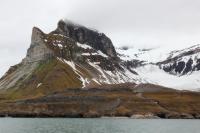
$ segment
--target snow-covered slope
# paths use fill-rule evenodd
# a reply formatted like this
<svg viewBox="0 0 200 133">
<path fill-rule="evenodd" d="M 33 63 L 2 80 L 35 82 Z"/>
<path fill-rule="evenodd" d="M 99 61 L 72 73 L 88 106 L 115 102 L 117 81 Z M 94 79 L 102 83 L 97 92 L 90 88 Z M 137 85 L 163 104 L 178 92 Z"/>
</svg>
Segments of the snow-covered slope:
<svg viewBox="0 0 200 133">
<path fill-rule="evenodd" d="M 197 71 L 192 74 L 188 75 L 181 76 L 181 77 L 167 73 L 163 70 L 158 67 L 158 66 L 150 64 L 143 66 L 133 69 L 139 74 L 141 78 L 145 79 L 146 81 L 147 82 L 163 86 L 167 87 L 174 88 L 181 90 L 192 90 L 196 91 L 200 90 L 200 82 L 199 78 L 200 74 L 200 71 Z"/>
<path fill-rule="evenodd" d="M 200 45 L 196 45 L 182 50 L 172 51 L 167 59 L 161 62 L 156 63 L 160 66 L 160 68 L 169 73 L 172 74 L 180 76 L 188 74 L 192 74 L 193 72 L 198 71 L 200 70 Z"/>
<path fill-rule="evenodd" d="M 200 44 L 199 44 L 189 47 L 179 50 L 175 50 L 169 53 L 170 57 L 169 55 L 168 59 L 173 58 L 178 56 L 187 55 L 192 55 L 192 54 L 200 52 Z"/>
<path fill-rule="evenodd" d="M 194 46 L 187 48 L 181 50 L 171 51 L 171 48 L 166 47 L 160 48 L 148 49 L 126 48 L 128 47 L 117 48 L 117 51 L 121 59 L 130 64 L 134 62 L 134 63 L 138 62 L 138 66 L 137 64 L 132 65 L 131 69 L 137 72 L 141 79 L 147 83 L 151 83 L 164 86 L 178 89 L 183 90 L 181 89 L 188 90 L 199 90 L 200 86 L 200 82 L 199 78 L 200 74 L 200 45 L 194 45 Z M 143 63 L 139 62 L 141 61 L 145 61 Z"/>
<path fill-rule="evenodd" d="M 147 63 L 156 63 L 164 60 L 168 57 L 171 50 L 171 49 L 163 47 L 161 48 L 155 48 L 143 49 L 135 47 L 122 47 L 120 48 L 116 48 L 116 50 L 118 54 L 122 60 L 127 60 L 129 61 L 134 59 L 135 60 L 145 61 Z"/>
</svg>

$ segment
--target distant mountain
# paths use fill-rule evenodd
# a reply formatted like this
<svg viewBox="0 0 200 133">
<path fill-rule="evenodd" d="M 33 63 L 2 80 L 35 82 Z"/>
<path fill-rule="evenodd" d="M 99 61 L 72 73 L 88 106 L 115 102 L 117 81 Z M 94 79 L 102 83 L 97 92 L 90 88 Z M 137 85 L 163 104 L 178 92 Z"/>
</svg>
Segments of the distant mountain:
<svg viewBox="0 0 200 133">
<path fill-rule="evenodd" d="M 199 77 L 200 73 L 200 45 L 194 45 L 194 46 L 181 50 L 171 51 L 167 50 L 167 51 L 161 48 L 146 49 L 128 48 L 118 48 L 117 51 L 119 56 L 125 61 L 133 65 L 130 65 L 132 70 L 136 71 L 143 81 L 150 83 L 183 90 L 183 89 L 190 90 L 200 90 L 200 81 L 198 77 Z"/>
<path fill-rule="evenodd" d="M 182 50 L 172 51 L 169 55 L 169 56 L 166 60 L 157 63 L 160 67 L 162 69 L 167 72 L 171 74 L 178 75 L 183 75 L 190 74 L 195 71 L 199 71 L 200 69 L 200 45 L 196 45 Z"/>
<path fill-rule="evenodd" d="M 148 63 L 155 63 L 165 60 L 169 55 L 169 54 L 171 51 L 167 49 L 161 48 L 149 48 L 147 49 L 135 47 L 125 47 L 127 46 L 123 47 L 124 46 L 117 48 L 116 49 L 116 50 L 118 54 L 118 55 L 122 60 L 126 61 L 137 60 L 142 61 Z"/>
</svg>

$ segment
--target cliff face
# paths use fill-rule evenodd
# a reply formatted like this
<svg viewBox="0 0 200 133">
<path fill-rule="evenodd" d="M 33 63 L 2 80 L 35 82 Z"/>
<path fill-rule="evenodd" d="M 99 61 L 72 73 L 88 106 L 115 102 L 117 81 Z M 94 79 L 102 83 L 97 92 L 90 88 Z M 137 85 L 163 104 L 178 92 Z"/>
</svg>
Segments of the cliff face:
<svg viewBox="0 0 200 133">
<path fill-rule="evenodd" d="M 54 52 L 46 46 L 44 38 L 45 38 L 45 34 L 39 29 L 35 27 L 34 27 L 32 31 L 32 35 L 30 48 L 27 50 L 27 54 L 23 61 L 23 63 L 28 63 L 37 62 L 39 61 L 51 59 L 54 55 Z"/>
</svg>

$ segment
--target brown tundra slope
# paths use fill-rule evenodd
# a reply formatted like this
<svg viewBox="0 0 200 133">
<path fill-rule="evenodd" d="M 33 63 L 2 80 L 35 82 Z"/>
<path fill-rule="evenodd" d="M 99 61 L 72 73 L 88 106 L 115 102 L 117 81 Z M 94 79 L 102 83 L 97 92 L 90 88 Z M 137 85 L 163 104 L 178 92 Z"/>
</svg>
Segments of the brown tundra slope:
<svg viewBox="0 0 200 133">
<path fill-rule="evenodd" d="M 3 99 L 0 105 L 0 112 L 1 116 L 26 117 L 103 117 L 101 116 L 117 117 L 122 116 L 136 118 L 155 118 L 185 118 L 194 119 L 192 118 L 200 119 L 200 93 L 194 92 L 187 92 L 177 91 L 161 87 L 165 90 L 153 91 L 147 91 L 143 92 L 139 91 L 129 88 L 108 88 L 103 88 L 77 89 L 74 88 L 56 92 L 47 95 L 35 98 L 19 99 L 15 100 Z M 146 85 L 151 87 L 151 89 L 159 86 L 150 85 Z"/>
</svg>

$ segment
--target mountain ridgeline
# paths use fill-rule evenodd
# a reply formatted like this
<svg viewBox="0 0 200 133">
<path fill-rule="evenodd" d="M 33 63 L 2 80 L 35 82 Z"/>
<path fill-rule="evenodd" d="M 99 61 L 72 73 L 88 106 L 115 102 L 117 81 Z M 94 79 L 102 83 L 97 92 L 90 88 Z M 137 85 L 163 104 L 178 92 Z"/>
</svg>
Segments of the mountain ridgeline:
<svg viewBox="0 0 200 133">
<path fill-rule="evenodd" d="M 174 51 L 171 52 L 169 57 L 165 60 L 157 63 L 160 67 L 160 68 L 169 73 L 176 75 L 181 75 L 190 74 L 195 71 L 199 71 L 200 69 L 200 45 L 197 45 L 190 47 L 186 49 Z"/>
<path fill-rule="evenodd" d="M 71 38 L 77 42 L 81 43 L 82 44 L 86 44 L 97 50 L 99 50 L 103 52 L 105 54 L 111 57 L 117 58 L 117 54 L 111 40 L 103 33 L 100 33 L 97 31 L 89 29 L 83 26 L 68 22 L 68 23 L 65 22 L 61 20 L 62 21 L 59 21 L 57 29 L 54 31 L 50 33 L 53 34 L 61 34 L 70 38 Z"/>
</svg>

